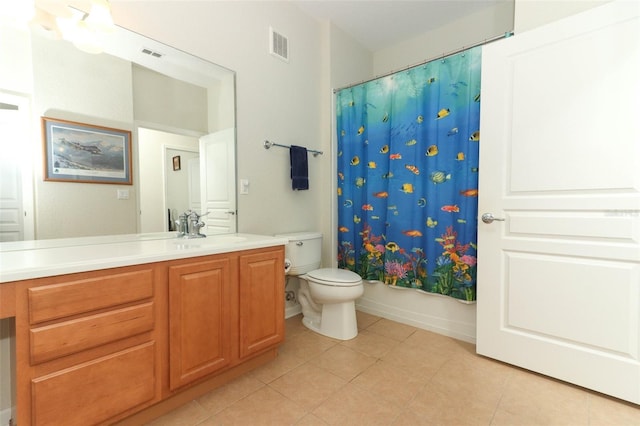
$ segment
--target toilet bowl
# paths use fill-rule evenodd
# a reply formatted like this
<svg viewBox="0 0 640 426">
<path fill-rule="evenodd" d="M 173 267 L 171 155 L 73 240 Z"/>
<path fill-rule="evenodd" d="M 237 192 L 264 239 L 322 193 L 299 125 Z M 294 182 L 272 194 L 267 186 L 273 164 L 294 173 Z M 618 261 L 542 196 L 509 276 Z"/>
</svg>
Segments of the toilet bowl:
<svg viewBox="0 0 640 426">
<path fill-rule="evenodd" d="M 302 308 L 303 318 L 302 322 L 309 329 L 323 335 L 340 340 L 348 340 L 357 336 L 357 324 L 355 306 L 355 299 L 363 295 L 363 285 L 360 276 L 350 271 L 331 268 L 325 268 L 312 271 L 299 277 L 301 280 L 298 298 Z"/>
<path fill-rule="evenodd" d="M 355 306 L 355 300 L 363 294 L 364 289 L 361 277 L 352 271 L 334 268 L 319 268 L 322 236 L 320 233 L 306 232 L 277 235 L 290 239 L 285 248 L 285 256 L 290 266 L 288 276 L 297 276 L 300 280 L 300 286 L 297 297 L 302 309 L 303 318 L 302 322 L 310 330 L 329 337 L 341 340 L 348 340 L 357 336 L 357 326 Z"/>
</svg>

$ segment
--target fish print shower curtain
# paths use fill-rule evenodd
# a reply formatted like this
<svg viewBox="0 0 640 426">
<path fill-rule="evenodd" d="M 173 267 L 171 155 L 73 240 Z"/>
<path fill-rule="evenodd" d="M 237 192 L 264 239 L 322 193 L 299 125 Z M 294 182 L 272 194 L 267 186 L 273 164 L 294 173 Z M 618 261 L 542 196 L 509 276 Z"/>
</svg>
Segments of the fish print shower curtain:
<svg viewBox="0 0 640 426">
<path fill-rule="evenodd" d="M 470 50 L 339 91 L 336 95 L 338 154 L 338 243 L 338 266 L 356 272 L 364 279 L 380 281 L 388 285 L 441 294 L 470 302 L 476 299 L 476 258 L 480 91 L 481 46 Z"/>
</svg>

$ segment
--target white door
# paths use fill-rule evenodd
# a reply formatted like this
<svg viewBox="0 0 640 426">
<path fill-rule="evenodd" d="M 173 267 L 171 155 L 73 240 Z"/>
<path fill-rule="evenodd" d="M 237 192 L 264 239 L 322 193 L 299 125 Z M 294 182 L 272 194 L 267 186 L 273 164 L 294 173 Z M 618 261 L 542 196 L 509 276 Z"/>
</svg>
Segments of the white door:
<svg viewBox="0 0 640 426">
<path fill-rule="evenodd" d="M 31 144 L 29 128 L 29 102 L 27 98 L 4 93 L 0 93 L 0 238 L 0 242 L 17 241 L 34 238 L 33 207 L 32 194 L 33 188 L 31 163 L 33 155 L 30 149 Z"/>
<path fill-rule="evenodd" d="M 477 353 L 636 403 L 640 403 L 640 90 L 640 23 L 638 2 L 615 2 L 487 46 L 483 50 L 479 214 L 490 213 L 501 220 L 489 224 L 479 221 L 478 255 Z"/>
<path fill-rule="evenodd" d="M 235 151 L 235 135 L 233 127 L 225 130 L 200 137 L 200 170 L 203 213 L 209 213 L 202 220 L 207 224 L 203 231 L 206 235 L 225 233 L 236 233 Z"/>
<path fill-rule="evenodd" d="M 189 159 L 187 163 L 188 183 L 188 197 L 189 209 L 193 211 L 201 212 L 201 204 L 200 159 L 199 157 Z"/>
</svg>

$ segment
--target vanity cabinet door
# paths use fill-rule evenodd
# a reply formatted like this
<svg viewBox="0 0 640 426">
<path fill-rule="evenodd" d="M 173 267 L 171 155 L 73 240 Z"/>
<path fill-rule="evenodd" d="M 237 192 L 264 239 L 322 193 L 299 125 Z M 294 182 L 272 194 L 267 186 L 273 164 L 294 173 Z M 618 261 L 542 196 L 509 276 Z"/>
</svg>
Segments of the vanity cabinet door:
<svg viewBox="0 0 640 426">
<path fill-rule="evenodd" d="M 220 370 L 230 365 L 233 357 L 232 328 L 234 319 L 237 315 L 233 294 L 234 284 L 237 280 L 236 263 L 234 256 L 221 255 L 173 263 L 169 268 L 169 357 L 170 373 L 169 388 L 173 390 Z"/>
<path fill-rule="evenodd" d="M 259 250 L 241 255 L 239 259 L 240 274 L 239 289 L 239 332 L 240 344 L 239 355 L 241 359 L 258 353 L 264 350 L 275 346 L 284 340 L 284 247 Z"/>
</svg>

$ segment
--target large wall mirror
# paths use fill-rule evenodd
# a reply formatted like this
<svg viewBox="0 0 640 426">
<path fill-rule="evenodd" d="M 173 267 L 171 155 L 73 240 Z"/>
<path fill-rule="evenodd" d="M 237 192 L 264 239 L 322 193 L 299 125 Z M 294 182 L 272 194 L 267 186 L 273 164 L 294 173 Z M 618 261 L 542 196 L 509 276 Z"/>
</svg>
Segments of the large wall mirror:
<svg viewBox="0 0 640 426">
<path fill-rule="evenodd" d="M 49 39 L 38 34 L 36 30 L 19 29 L 5 24 L 0 29 L 1 67 L 4 71 L 0 77 L 0 126 L 3 155 L 0 164 L 2 190 L 0 241 L 7 241 L 121 234 L 158 233 L 173 230 L 172 224 L 179 214 L 188 209 L 206 213 L 207 233 L 235 232 L 237 228 L 235 178 L 235 72 L 119 27 L 110 36 L 103 54 L 90 54 L 79 50 L 69 42 Z M 126 185 L 49 181 L 43 179 L 43 149 L 41 116 L 132 132 L 132 185 Z"/>
</svg>

